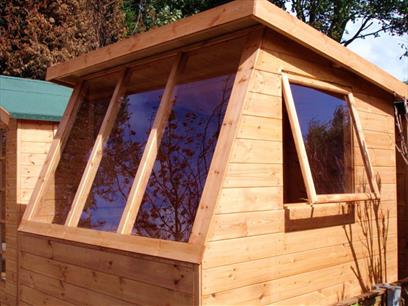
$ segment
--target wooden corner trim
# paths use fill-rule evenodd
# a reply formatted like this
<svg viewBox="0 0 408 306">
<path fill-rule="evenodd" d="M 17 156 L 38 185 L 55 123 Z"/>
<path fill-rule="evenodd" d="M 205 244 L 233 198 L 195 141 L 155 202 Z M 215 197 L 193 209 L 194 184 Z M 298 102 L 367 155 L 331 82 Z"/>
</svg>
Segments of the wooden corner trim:
<svg viewBox="0 0 408 306">
<path fill-rule="evenodd" d="M 196 243 L 199 245 L 204 245 L 207 238 L 213 217 L 217 201 L 221 188 L 229 156 L 241 113 L 254 72 L 255 68 L 260 52 L 264 30 L 264 28 L 257 28 L 252 32 L 248 33 L 247 40 L 243 49 L 239 66 L 236 75 L 224 119 L 206 181 L 193 226 L 189 241 L 191 243 Z"/>
</svg>

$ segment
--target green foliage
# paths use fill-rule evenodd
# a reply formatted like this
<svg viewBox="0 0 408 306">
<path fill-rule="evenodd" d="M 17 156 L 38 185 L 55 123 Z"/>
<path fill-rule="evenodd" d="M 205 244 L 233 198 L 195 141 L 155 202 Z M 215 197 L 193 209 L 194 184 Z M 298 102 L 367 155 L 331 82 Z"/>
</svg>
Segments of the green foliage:
<svg viewBox="0 0 408 306">
<path fill-rule="evenodd" d="M 230 0 L 150 0 L 124 0 L 124 9 L 126 17 L 126 23 L 129 34 L 146 31 L 152 28 L 170 23 L 182 18 L 189 16 L 208 9 L 232 1 Z"/>
<path fill-rule="evenodd" d="M 125 36 L 149 30 L 231 1 L 226 0 L 79 0 L 0 0 L 0 74 L 44 79 L 46 67 L 116 41 Z M 268 0 L 280 7 L 289 9 L 300 19 L 326 34 L 330 37 L 346 45 L 357 39 L 373 36 L 386 32 L 396 35 L 401 35 L 408 32 L 408 0 Z M 347 23 L 361 21 L 361 27 L 354 33 L 350 33 L 350 38 L 344 39 Z"/>
<path fill-rule="evenodd" d="M 340 0 L 336 1 L 330 0 L 268 0 L 279 7 L 290 9 L 298 18 L 316 28 L 335 40 L 347 45 L 356 39 L 375 36 L 382 32 L 388 32 L 395 35 L 401 35 L 408 32 L 408 1 L 404 0 Z M 126 17 L 126 23 L 130 34 L 145 31 L 153 27 L 160 26 L 176 20 L 208 9 L 230 1 L 231 0 L 124 0 L 124 6 Z M 354 33 L 349 33 L 352 37 L 343 40 L 347 23 L 361 21 L 361 27 Z M 379 22 L 380 28 L 375 27 L 375 21 Z"/>
</svg>

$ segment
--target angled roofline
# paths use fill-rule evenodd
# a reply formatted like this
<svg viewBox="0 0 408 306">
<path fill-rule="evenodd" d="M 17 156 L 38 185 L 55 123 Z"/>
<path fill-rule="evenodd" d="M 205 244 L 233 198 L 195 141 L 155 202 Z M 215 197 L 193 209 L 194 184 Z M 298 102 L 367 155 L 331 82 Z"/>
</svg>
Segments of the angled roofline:
<svg viewBox="0 0 408 306">
<path fill-rule="evenodd" d="M 0 120 L 5 119 L 6 121 L 11 119 L 22 120 L 31 120 L 42 121 L 59 122 L 62 117 L 68 100 L 71 93 L 71 89 L 66 87 L 62 87 L 46 81 L 10 76 L 0 75 Z"/>
<path fill-rule="evenodd" d="M 317 30 L 299 20 L 295 17 L 277 7 L 266 0 L 237 0 L 226 4 L 147 32 L 139 34 L 100 49 L 95 50 L 71 60 L 48 68 L 47 73 L 47 80 L 72 86 L 84 75 L 106 69 L 145 57 L 217 36 L 261 23 L 306 47 L 372 83 L 395 96 L 408 98 L 408 86 L 382 69 L 363 58 Z"/>
</svg>

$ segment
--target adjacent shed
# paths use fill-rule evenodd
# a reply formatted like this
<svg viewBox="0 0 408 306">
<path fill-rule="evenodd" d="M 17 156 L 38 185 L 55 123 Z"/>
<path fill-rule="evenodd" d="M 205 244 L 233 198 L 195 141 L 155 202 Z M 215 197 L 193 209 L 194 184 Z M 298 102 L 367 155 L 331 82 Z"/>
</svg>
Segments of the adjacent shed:
<svg viewBox="0 0 408 306">
<path fill-rule="evenodd" d="M 396 280 L 398 269 L 395 135 L 393 101 L 408 96 L 407 86 L 369 62 L 264 0 L 243 0 L 230 3 L 100 49 L 48 69 L 47 80 L 72 86 L 74 90 L 19 228 L 19 300 L 21 304 L 96 305 L 262 305 L 330 304 L 369 290 L 374 283 Z"/>
<path fill-rule="evenodd" d="M 66 87 L 47 82 L 6 76 L 0 76 L 0 196 L 0 233 L 1 241 L 0 264 L 1 270 L 0 293 L 1 303 L 8 301 L 15 304 L 17 295 L 17 269 L 18 265 L 17 244 L 17 229 L 49 149 L 59 121 L 62 116 L 72 90 Z"/>
</svg>

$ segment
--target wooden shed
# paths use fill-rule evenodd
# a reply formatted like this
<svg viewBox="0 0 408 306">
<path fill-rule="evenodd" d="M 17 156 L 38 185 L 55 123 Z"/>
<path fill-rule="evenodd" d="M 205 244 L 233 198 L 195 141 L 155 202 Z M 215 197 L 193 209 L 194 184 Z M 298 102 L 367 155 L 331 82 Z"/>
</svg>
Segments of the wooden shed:
<svg viewBox="0 0 408 306">
<path fill-rule="evenodd" d="M 395 139 L 393 101 L 408 96 L 407 86 L 382 70 L 265 0 L 244 0 L 232 2 L 163 27 L 146 32 L 49 68 L 47 80 L 71 86 L 74 90 L 19 228 L 18 298 L 21 305 L 269 305 L 331 304 L 369 290 L 373 284 L 397 280 L 398 260 Z"/>
<path fill-rule="evenodd" d="M 0 222 L 0 269 L 1 273 L 0 288 L 0 304 L 6 301 L 16 301 L 17 291 L 17 229 L 36 182 L 54 136 L 58 123 L 62 116 L 72 90 L 69 88 L 42 81 L 4 76 L 0 76 Z"/>
</svg>

